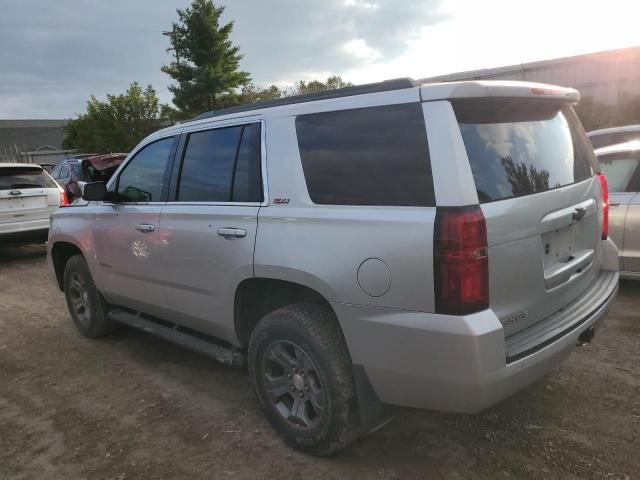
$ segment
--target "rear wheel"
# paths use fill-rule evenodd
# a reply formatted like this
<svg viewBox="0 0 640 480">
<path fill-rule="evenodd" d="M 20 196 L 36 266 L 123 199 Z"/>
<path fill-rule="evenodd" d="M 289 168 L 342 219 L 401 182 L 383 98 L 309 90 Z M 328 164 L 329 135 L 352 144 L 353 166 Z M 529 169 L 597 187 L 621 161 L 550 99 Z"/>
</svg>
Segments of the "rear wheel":
<svg viewBox="0 0 640 480">
<path fill-rule="evenodd" d="M 109 309 L 107 303 L 97 289 L 93 281 L 88 267 L 82 255 L 75 255 L 68 260 L 65 266 L 64 277 L 64 289 L 67 306 L 72 319 L 79 331 L 86 337 L 94 338 L 106 335 L 116 329 L 117 324 L 108 318 L 107 314 Z"/>
<path fill-rule="evenodd" d="M 321 305 L 299 304 L 285 307 L 269 314 L 258 323 L 251 337 L 249 348 L 249 371 L 254 390 L 264 412 L 274 428 L 288 444 L 315 455 L 328 455 L 343 447 L 356 438 L 359 432 L 356 402 L 351 360 L 336 319 L 330 309 Z"/>
</svg>

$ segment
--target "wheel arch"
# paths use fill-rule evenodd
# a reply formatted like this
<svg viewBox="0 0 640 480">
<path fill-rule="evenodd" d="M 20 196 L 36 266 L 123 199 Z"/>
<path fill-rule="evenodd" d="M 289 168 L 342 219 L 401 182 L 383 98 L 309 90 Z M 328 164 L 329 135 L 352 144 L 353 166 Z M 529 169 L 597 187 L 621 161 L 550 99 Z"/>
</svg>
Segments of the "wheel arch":
<svg viewBox="0 0 640 480">
<path fill-rule="evenodd" d="M 327 298 L 315 289 L 303 284 L 282 279 L 266 277 L 253 277 L 244 280 L 237 286 L 234 301 L 234 324 L 236 336 L 242 347 L 248 346 L 250 336 L 258 322 L 269 313 L 285 306 L 297 303 L 311 303 L 324 305 L 330 309 L 337 318 L 336 314 Z"/>
<path fill-rule="evenodd" d="M 51 255 L 55 276 L 59 288 L 62 292 L 64 289 L 64 272 L 66 264 L 70 258 L 78 254 L 83 255 L 84 256 L 82 251 L 76 244 L 66 241 L 59 241 L 54 243 L 51 249 Z"/>
</svg>

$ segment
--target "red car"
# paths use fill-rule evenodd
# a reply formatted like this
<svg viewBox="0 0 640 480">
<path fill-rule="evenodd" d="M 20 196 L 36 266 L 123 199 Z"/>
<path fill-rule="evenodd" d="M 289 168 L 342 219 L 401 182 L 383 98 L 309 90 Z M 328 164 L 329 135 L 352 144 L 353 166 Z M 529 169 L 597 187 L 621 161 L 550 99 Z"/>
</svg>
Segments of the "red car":
<svg viewBox="0 0 640 480">
<path fill-rule="evenodd" d="M 126 157 L 128 153 L 111 153 L 107 154 L 95 154 L 84 156 L 85 155 L 66 159 L 55 167 L 51 172 L 52 176 L 67 193 L 71 201 L 81 196 L 81 188 L 84 183 L 96 181 L 108 181 L 113 174 Z"/>
</svg>

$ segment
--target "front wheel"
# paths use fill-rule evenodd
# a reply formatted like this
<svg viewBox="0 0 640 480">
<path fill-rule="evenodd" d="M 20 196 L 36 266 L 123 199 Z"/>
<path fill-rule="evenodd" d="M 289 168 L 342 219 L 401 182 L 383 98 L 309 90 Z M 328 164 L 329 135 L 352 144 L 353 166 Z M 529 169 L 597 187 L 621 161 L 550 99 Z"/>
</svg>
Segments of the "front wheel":
<svg viewBox="0 0 640 480">
<path fill-rule="evenodd" d="M 263 411 L 275 430 L 292 446 L 315 455 L 327 455 L 335 452 L 355 439 L 359 434 L 356 396 L 351 362 L 343 336 L 333 312 L 326 306 L 307 304 L 298 304 L 285 307 L 271 313 L 259 322 L 251 336 L 249 348 L 249 371 L 254 390 Z"/>
<path fill-rule="evenodd" d="M 82 255 L 75 255 L 66 262 L 64 273 L 64 293 L 69 312 L 74 323 L 82 335 L 91 338 L 96 338 L 110 333 L 117 328 L 117 324 L 108 318 L 108 305 L 96 287 L 91 276 L 88 266 Z"/>
</svg>

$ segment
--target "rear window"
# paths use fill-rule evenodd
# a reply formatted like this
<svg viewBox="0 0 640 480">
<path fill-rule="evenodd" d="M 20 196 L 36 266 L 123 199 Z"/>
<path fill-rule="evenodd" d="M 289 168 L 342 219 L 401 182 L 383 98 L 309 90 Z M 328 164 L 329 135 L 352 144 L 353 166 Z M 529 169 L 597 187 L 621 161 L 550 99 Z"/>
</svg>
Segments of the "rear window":
<svg viewBox="0 0 640 480">
<path fill-rule="evenodd" d="M 597 165 L 593 150 L 573 110 L 567 106 L 562 107 L 546 102 L 536 101 L 479 99 L 452 102 L 460 128 L 473 174 L 480 203 L 483 203 L 542 192 L 582 181 L 593 175 Z"/>
<path fill-rule="evenodd" d="M 636 131 L 626 132 L 614 132 L 598 134 L 590 136 L 589 138 L 592 144 L 595 149 L 607 146 L 615 145 L 621 143 L 625 143 L 634 140 L 640 140 L 640 130 Z"/>
<path fill-rule="evenodd" d="M 610 192 L 636 192 L 640 191 L 640 157 L 640 153 L 621 153 L 602 156 L 599 157 L 600 166 L 607 179 Z"/>
<path fill-rule="evenodd" d="M 0 166 L 0 190 L 22 189 L 33 188 L 57 188 L 56 182 L 40 168 L 28 167 L 4 167 Z"/>
<path fill-rule="evenodd" d="M 424 119 L 420 103 L 404 104 L 328 112 L 298 116 L 296 120 L 298 143 L 305 177 L 310 197 L 316 204 L 395 206 L 435 206 L 434 193 Z"/>
</svg>

